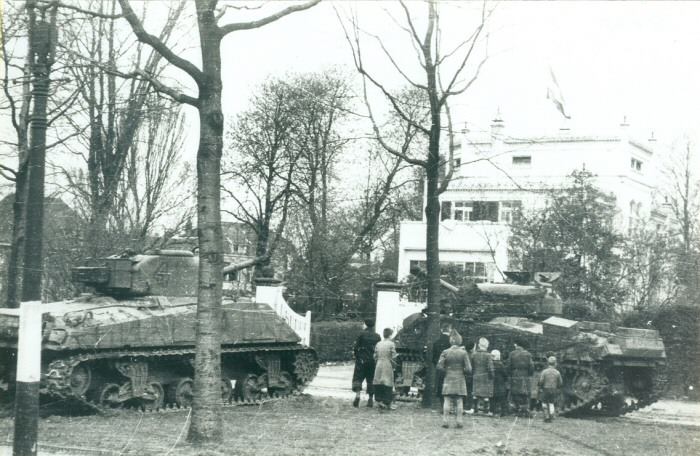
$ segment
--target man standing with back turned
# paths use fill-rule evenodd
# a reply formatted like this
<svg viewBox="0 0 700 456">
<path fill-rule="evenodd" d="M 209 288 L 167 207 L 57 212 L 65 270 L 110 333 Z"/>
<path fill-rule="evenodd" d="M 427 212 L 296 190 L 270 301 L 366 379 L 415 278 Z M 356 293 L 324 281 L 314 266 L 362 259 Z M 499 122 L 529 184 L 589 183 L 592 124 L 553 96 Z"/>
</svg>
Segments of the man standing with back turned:
<svg viewBox="0 0 700 456">
<path fill-rule="evenodd" d="M 515 404 L 518 413 L 526 416 L 530 416 L 530 398 L 531 390 L 530 379 L 534 372 L 534 365 L 531 354 L 526 349 L 528 343 L 524 340 L 514 342 L 515 350 L 510 353 L 508 361 L 508 368 L 511 385 L 510 391 L 512 400 Z"/>
<path fill-rule="evenodd" d="M 374 389 L 373 381 L 375 369 L 374 351 L 376 344 L 380 341 L 380 337 L 374 330 L 374 322 L 370 319 L 366 319 L 364 323 L 364 328 L 357 338 L 353 346 L 353 353 L 355 361 L 355 366 L 352 381 L 352 389 L 356 394 L 353 404 L 354 408 L 359 406 L 363 380 L 366 383 L 368 397 L 367 407 L 373 407 Z"/>
</svg>

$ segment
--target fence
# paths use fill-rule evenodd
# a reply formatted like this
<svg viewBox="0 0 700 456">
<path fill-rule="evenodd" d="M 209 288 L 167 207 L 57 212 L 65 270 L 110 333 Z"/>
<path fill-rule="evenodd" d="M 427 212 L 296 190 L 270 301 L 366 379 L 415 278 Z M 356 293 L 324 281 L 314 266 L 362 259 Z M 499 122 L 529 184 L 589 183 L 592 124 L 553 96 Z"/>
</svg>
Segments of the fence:
<svg viewBox="0 0 700 456">
<path fill-rule="evenodd" d="M 283 288 L 278 281 L 268 281 L 268 283 L 258 283 L 256 286 L 256 294 L 255 298 L 256 302 L 265 303 L 271 306 L 275 311 L 296 333 L 300 337 L 303 344 L 309 346 L 311 339 L 311 312 L 307 311 L 304 315 L 300 315 L 293 310 L 287 303 L 283 296 Z"/>
</svg>

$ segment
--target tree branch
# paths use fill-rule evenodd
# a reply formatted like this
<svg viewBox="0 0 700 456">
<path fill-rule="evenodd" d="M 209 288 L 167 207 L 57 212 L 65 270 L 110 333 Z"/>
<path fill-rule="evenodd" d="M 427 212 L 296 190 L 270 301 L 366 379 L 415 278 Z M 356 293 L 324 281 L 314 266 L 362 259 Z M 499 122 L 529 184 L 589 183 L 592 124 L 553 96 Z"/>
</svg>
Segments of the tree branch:
<svg viewBox="0 0 700 456">
<path fill-rule="evenodd" d="M 199 86 L 205 83 L 203 72 L 193 64 L 187 60 L 178 56 L 159 38 L 146 32 L 141 22 L 131 7 L 128 0 L 118 0 L 123 12 L 125 18 L 129 23 L 138 40 L 150 46 L 172 64 L 178 68 L 184 71 L 192 77 Z"/>
<path fill-rule="evenodd" d="M 314 6 L 320 2 L 320 0 L 311 0 L 311 1 L 298 5 L 294 5 L 281 10 L 276 13 L 262 19 L 254 21 L 238 23 L 230 23 L 219 28 L 223 36 L 224 35 L 235 31 L 244 30 L 248 30 L 258 28 L 278 20 L 292 13 L 308 9 Z M 120 0 L 121 2 L 125 0 Z"/>
</svg>

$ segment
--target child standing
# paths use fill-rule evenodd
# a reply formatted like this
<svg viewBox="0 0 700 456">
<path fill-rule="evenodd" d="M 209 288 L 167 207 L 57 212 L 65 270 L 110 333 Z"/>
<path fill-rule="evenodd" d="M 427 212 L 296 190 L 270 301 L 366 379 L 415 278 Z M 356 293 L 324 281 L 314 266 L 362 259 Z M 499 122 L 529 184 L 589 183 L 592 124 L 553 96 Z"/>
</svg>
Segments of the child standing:
<svg viewBox="0 0 700 456">
<path fill-rule="evenodd" d="M 507 373 L 504 365 L 501 360 L 501 355 L 499 350 L 492 350 L 491 355 L 493 359 L 494 369 L 494 387 L 493 398 L 491 402 L 491 411 L 494 415 L 504 417 L 508 412 L 507 386 L 508 382 Z"/>
<path fill-rule="evenodd" d="M 552 422 L 556 412 L 555 404 L 558 399 L 563 382 L 561 375 L 556 368 L 556 359 L 553 355 L 548 358 L 548 367 L 541 372 L 538 384 L 541 400 L 544 410 L 545 417 L 544 422 Z"/>
</svg>

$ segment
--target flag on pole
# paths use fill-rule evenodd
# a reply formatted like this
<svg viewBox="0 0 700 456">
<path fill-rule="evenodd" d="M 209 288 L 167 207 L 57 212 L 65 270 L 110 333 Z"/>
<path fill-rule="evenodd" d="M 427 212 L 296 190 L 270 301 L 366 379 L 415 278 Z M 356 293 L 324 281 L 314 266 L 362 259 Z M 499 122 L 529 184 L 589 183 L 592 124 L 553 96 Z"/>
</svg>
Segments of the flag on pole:
<svg viewBox="0 0 700 456">
<path fill-rule="evenodd" d="M 550 66 L 550 73 L 551 79 L 549 87 L 547 89 L 547 99 L 551 100 L 554 104 L 557 109 L 562 115 L 565 119 L 571 119 L 570 115 L 566 114 L 565 103 L 561 89 L 558 83 L 553 71 Z"/>
</svg>

